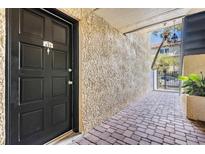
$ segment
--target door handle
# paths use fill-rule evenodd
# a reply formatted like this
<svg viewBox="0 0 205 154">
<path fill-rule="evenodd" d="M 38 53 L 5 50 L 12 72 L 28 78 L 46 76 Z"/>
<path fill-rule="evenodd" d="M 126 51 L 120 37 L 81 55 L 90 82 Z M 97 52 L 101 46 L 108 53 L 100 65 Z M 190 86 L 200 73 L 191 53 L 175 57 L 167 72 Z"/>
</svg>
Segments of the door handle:
<svg viewBox="0 0 205 154">
<path fill-rule="evenodd" d="M 72 81 L 68 81 L 68 85 L 72 85 L 74 83 Z"/>
</svg>

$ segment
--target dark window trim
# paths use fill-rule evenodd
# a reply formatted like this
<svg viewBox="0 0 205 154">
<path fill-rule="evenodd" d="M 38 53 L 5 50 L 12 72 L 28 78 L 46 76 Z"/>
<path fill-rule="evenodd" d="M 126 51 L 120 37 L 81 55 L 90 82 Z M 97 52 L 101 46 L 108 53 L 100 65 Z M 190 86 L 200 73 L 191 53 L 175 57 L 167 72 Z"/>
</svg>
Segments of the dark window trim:
<svg viewBox="0 0 205 154">
<path fill-rule="evenodd" d="M 55 17 L 62 20 L 72 24 L 73 26 L 72 33 L 73 31 L 72 40 L 73 40 L 72 45 L 73 50 L 72 54 L 73 78 L 72 92 L 73 92 L 72 96 L 73 108 L 72 106 L 73 111 L 72 116 L 72 123 L 73 131 L 75 132 L 79 132 L 79 22 L 66 14 L 57 9 L 52 8 L 46 9 L 38 9 Z M 11 34 L 11 9 L 6 8 L 6 16 L 5 14 L 6 22 L 6 42 L 5 63 L 5 143 L 8 144 L 10 143 L 11 131 L 9 127 L 10 125 L 11 120 L 9 114 L 10 116 L 10 83 L 10 73 L 11 63 L 10 58 L 11 48 L 11 40 L 10 42 Z"/>
</svg>

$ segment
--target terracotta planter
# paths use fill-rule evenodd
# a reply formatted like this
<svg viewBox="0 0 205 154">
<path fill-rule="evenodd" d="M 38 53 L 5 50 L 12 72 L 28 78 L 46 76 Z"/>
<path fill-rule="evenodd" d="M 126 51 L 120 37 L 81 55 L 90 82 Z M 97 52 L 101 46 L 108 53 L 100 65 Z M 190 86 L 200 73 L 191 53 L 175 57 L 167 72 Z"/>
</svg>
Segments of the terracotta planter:
<svg viewBox="0 0 205 154">
<path fill-rule="evenodd" d="M 181 101 L 184 112 L 188 119 L 194 120 L 205 121 L 205 97 L 195 96 L 191 96 L 186 94 L 182 94 L 181 97 Z"/>
</svg>

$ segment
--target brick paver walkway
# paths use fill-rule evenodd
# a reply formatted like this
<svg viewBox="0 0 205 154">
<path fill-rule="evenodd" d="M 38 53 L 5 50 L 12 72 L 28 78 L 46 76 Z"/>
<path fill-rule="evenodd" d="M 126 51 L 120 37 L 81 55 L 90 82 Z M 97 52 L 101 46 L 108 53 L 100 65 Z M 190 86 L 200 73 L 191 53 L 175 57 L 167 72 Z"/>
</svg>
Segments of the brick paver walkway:
<svg viewBox="0 0 205 154">
<path fill-rule="evenodd" d="M 201 123 L 194 122 L 186 119 L 182 113 L 179 101 L 179 94 L 175 93 L 161 92 L 157 92 L 153 91 L 140 101 L 131 104 L 126 108 L 111 118 L 105 121 L 99 126 L 96 127 L 86 134 L 81 138 L 74 141 L 73 144 L 101 144 L 105 145 L 110 144 L 205 144 L 205 124 Z"/>
</svg>

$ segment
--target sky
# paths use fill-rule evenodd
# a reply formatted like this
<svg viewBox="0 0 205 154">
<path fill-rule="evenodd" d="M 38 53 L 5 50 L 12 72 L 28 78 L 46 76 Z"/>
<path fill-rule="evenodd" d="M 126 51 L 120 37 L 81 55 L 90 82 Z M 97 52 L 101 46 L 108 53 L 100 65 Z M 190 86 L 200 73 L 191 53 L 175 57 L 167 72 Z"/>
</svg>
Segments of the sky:
<svg viewBox="0 0 205 154">
<path fill-rule="evenodd" d="M 152 46 L 155 45 L 160 44 L 162 41 L 162 37 L 160 35 L 163 33 L 164 29 L 162 28 L 154 32 L 151 32 L 150 37 L 150 41 Z M 179 39 L 180 41 L 181 39 L 181 30 L 177 30 L 176 28 L 175 32 L 177 35 Z M 174 28 L 175 27 L 171 28 L 171 36 L 172 36 L 174 32 Z"/>
</svg>

